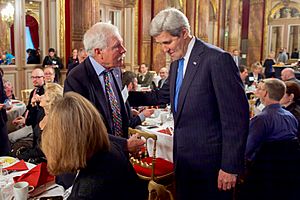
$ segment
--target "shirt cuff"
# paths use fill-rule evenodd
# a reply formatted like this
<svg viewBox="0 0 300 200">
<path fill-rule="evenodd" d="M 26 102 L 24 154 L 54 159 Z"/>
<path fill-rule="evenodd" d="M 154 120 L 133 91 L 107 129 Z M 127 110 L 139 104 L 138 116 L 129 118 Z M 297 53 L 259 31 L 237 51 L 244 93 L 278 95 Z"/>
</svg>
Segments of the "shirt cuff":
<svg viewBox="0 0 300 200">
<path fill-rule="evenodd" d="M 145 121 L 145 117 L 143 113 L 142 112 L 138 114 L 139 117 L 142 123 L 143 122 Z"/>
</svg>

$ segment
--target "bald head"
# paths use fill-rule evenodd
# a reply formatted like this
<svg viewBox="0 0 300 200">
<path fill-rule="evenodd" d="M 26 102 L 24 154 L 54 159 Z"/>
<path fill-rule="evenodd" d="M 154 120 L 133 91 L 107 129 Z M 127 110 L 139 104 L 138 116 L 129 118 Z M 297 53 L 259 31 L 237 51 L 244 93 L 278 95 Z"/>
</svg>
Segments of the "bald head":
<svg viewBox="0 0 300 200">
<path fill-rule="evenodd" d="M 291 68 L 286 68 L 282 70 L 281 73 L 281 78 L 283 81 L 287 81 L 291 79 L 294 79 L 295 77 L 295 71 Z"/>
</svg>

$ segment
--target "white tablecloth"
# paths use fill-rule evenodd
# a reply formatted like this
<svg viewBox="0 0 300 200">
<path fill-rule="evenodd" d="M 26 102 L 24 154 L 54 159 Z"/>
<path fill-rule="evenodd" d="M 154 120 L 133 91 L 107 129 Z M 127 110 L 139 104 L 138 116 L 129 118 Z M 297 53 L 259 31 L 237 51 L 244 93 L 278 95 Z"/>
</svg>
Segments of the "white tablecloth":
<svg viewBox="0 0 300 200">
<path fill-rule="evenodd" d="M 11 200 L 13 196 L 13 177 L 22 175 L 34 167 L 35 167 L 35 165 L 30 163 L 26 163 L 26 164 L 29 169 L 29 170 L 24 171 L 14 172 L 4 176 L 7 182 L 7 186 L 4 192 L 5 198 L 3 199 L 7 200 Z M 37 199 L 41 197 L 56 196 L 63 196 L 64 192 L 64 188 L 61 186 L 54 183 L 52 184 L 46 186 L 48 187 L 44 190 L 46 190 L 55 186 L 58 186 L 48 191 L 46 191 L 40 195 L 39 195 L 36 197 Z M 0 177 L 1 180 L 4 177 Z"/>
<path fill-rule="evenodd" d="M 143 131 L 155 134 L 157 135 L 156 157 L 159 158 L 157 157 L 163 158 L 169 161 L 173 162 L 173 135 L 172 135 L 165 134 L 157 131 L 164 129 L 168 127 L 174 128 L 174 123 L 170 116 L 168 121 L 166 121 L 163 125 L 159 124 L 161 123 L 160 117 L 161 113 L 164 113 L 163 110 L 157 118 L 146 118 L 146 122 L 147 126 L 138 126 L 137 128 Z M 147 145 L 148 145 L 148 150 L 150 155 L 151 155 L 153 151 L 151 141 L 149 141 Z M 156 128 L 149 128 L 154 125 L 158 127 Z"/>
</svg>

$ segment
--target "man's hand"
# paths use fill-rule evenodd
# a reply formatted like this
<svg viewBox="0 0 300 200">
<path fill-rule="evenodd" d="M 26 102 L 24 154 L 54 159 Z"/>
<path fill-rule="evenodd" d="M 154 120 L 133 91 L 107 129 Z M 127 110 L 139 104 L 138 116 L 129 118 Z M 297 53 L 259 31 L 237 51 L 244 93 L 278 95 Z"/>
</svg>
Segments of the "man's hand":
<svg viewBox="0 0 300 200">
<path fill-rule="evenodd" d="M 4 104 L 0 104 L 0 111 L 4 106 Z"/>
<path fill-rule="evenodd" d="M 32 97 L 31 102 L 31 103 L 33 107 L 36 106 L 36 103 L 41 101 L 41 96 L 37 94 L 36 94 Z"/>
<path fill-rule="evenodd" d="M 138 152 L 143 145 L 144 145 L 145 141 L 140 138 L 139 138 L 138 134 L 135 134 L 131 136 L 127 141 L 127 147 L 129 152 L 134 154 L 134 153 Z"/>
<path fill-rule="evenodd" d="M 154 113 L 154 109 L 146 109 L 141 112 L 143 113 L 145 117 L 149 117 Z"/>
<path fill-rule="evenodd" d="M 235 187 L 236 183 L 237 177 L 235 174 L 231 174 L 227 173 L 220 169 L 219 171 L 218 180 L 218 186 L 219 190 L 225 190 L 223 191 L 230 190 Z"/>
</svg>

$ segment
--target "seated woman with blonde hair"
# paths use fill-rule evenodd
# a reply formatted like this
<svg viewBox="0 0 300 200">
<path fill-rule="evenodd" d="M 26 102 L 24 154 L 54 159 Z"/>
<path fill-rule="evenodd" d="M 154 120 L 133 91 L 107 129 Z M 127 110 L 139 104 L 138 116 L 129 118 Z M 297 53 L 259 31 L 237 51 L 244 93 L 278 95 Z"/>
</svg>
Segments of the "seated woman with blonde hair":
<svg viewBox="0 0 300 200">
<path fill-rule="evenodd" d="M 109 141 L 106 128 L 97 109 L 86 99 L 77 93 L 69 92 L 64 95 L 64 98 L 58 101 L 49 115 L 50 120 L 47 125 L 43 133 L 42 142 L 42 148 L 46 156 L 48 163 L 48 171 L 54 175 L 59 175 L 64 173 L 77 172 L 77 175 L 72 186 L 70 195 L 68 199 L 122 199 L 126 198 L 131 199 L 145 199 L 148 191 L 143 187 L 126 155 L 118 145 Z"/>
<path fill-rule="evenodd" d="M 47 83 L 45 86 L 45 91 L 44 95 L 40 96 L 40 105 L 44 110 L 44 116 L 40 116 L 39 118 L 40 120 L 33 130 L 33 144 L 32 148 L 21 148 L 17 150 L 16 155 L 19 159 L 23 159 L 23 160 L 37 164 L 38 163 L 45 161 L 45 156 L 40 148 L 41 137 L 43 130 L 45 127 L 48 121 L 48 117 L 49 113 L 54 105 L 55 105 L 57 101 L 63 97 L 63 89 L 59 84 L 55 83 Z"/>
</svg>

